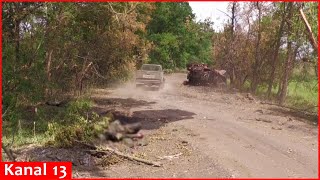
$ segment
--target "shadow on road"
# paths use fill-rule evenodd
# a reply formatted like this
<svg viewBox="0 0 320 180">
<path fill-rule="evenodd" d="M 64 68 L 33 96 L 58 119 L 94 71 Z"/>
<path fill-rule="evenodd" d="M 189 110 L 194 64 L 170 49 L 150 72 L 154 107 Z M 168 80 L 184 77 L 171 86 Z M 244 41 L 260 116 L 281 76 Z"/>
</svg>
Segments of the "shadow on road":
<svg viewBox="0 0 320 180">
<path fill-rule="evenodd" d="M 152 101 L 150 102 L 142 100 L 138 100 L 131 98 L 114 98 L 98 97 L 94 97 L 92 100 L 94 101 L 95 105 L 92 110 L 101 116 L 108 114 L 109 112 L 113 113 L 114 117 L 119 120 L 124 124 L 136 123 L 139 122 L 142 124 L 142 128 L 147 130 L 156 129 L 164 125 L 164 124 L 185 119 L 192 119 L 195 113 L 182 110 L 178 109 L 173 109 L 151 110 L 137 110 L 130 114 L 129 112 L 131 108 L 146 107 L 156 103 Z"/>
<path fill-rule="evenodd" d="M 140 100 L 136 100 L 132 98 L 107 98 L 96 97 L 92 98 L 92 99 L 94 103 L 95 103 L 92 109 L 92 112 L 94 112 L 101 116 L 105 116 L 106 115 L 110 112 L 114 114 L 115 116 L 119 114 L 128 114 L 128 112 L 131 108 L 135 107 L 135 108 L 144 106 L 148 106 L 157 103 L 155 102 L 151 102 Z"/>
<path fill-rule="evenodd" d="M 193 119 L 193 115 L 195 115 L 195 113 L 190 112 L 177 109 L 165 109 L 163 110 L 145 110 L 137 111 L 133 112 L 131 116 L 127 116 L 119 114 L 115 116 L 115 118 L 120 120 L 123 124 L 127 124 L 140 122 L 142 124 L 142 128 L 147 130 L 156 129 L 162 126 L 167 123 L 168 123 L 185 119 Z"/>
<path fill-rule="evenodd" d="M 99 98 L 96 97 L 92 98 L 92 99 L 96 105 L 97 106 L 113 106 L 130 107 L 128 108 L 135 107 L 145 106 L 149 105 L 157 103 L 155 102 L 149 102 L 141 100 L 137 100 L 132 98 L 103 98 L 99 97 Z"/>
</svg>

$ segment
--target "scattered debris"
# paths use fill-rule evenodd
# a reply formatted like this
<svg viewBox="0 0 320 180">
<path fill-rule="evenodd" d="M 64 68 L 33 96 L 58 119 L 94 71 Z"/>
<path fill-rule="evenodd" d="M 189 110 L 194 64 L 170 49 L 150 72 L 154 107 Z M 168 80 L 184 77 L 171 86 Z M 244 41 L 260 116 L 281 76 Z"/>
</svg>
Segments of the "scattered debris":
<svg viewBox="0 0 320 180">
<path fill-rule="evenodd" d="M 282 130 L 282 128 L 278 127 L 272 127 L 273 130 Z"/>
<path fill-rule="evenodd" d="M 250 144 L 250 145 L 243 146 L 246 148 L 250 149 L 254 149 L 255 147 L 254 146 Z"/>
<path fill-rule="evenodd" d="M 158 159 L 162 160 L 166 159 L 164 160 L 168 160 L 171 161 L 172 159 L 179 158 L 179 156 L 183 155 L 183 153 L 179 153 L 177 154 L 167 156 L 159 157 L 158 158 Z"/>
<path fill-rule="evenodd" d="M 149 143 L 147 139 L 145 138 L 141 140 L 136 144 L 139 146 L 147 146 Z"/>
<path fill-rule="evenodd" d="M 259 121 L 266 122 L 267 123 L 271 123 L 273 121 L 266 119 L 261 118 L 257 118 L 254 120 Z"/>
<path fill-rule="evenodd" d="M 249 100 L 252 101 L 254 101 L 255 100 L 251 94 L 249 93 L 247 93 L 245 97 Z"/>
<path fill-rule="evenodd" d="M 282 126 L 286 124 L 286 122 L 278 122 L 278 124 Z"/>
<path fill-rule="evenodd" d="M 191 137 L 198 136 L 200 135 L 198 134 L 192 133 L 188 133 L 187 136 L 193 136 Z"/>
<path fill-rule="evenodd" d="M 263 114 L 264 113 L 263 110 L 259 109 L 255 111 L 253 112 L 255 112 Z"/>
<path fill-rule="evenodd" d="M 130 138 L 124 138 L 123 140 L 124 144 L 131 148 L 135 147 L 134 146 L 134 143 L 132 139 Z"/>
<path fill-rule="evenodd" d="M 298 128 L 294 125 L 290 125 L 288 126 L 287 127 L 287 128 L 291 129 L 295 129 Z"/>
<path fill-rule="evenodd" d="M 184 140 L 181 141 L 181 142 L 184 146 L 188 145 L 188 142 Z"/>
</svg>

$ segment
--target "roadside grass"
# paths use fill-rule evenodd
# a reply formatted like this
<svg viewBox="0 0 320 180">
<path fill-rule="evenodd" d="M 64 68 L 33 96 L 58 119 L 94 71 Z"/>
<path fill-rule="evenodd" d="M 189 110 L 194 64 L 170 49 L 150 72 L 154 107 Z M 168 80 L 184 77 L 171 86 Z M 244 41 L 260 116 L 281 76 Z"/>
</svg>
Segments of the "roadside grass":
<svg viewBox="0 0 320 180">
<path fill-rule="evenodd" d="M 4 145 L 8 145 L 11 147 L 15 148 L 30 144 L 37 145 L 44 145 L 46 142 L 54 140 L 53 139 L 53 138 L 48 136 L 44 133 L 39 132 L 34 135 L 27 131 L 29 130 L 25 128 L 21 132 L 16 135 L 15 134 L 13 139 L 12 135 L 4 135 L 2 138 L 2 143 L 3 141 Z"/>
<path fill-rule="evenodd" d="M 289 83 L 288 92 L 288 96 L 286 100 L 286 103 L 294 107 L 296 107 L 300 109 L 310 110 L 314 112 L 317 112 L 318 98 L 318 85 L 317 80 L 313 80 L 313 81 L 306 82 L 302 82 L 294 81 Z"/>
<path fill-rule="evenodd" d="M 11 113 L 22 114 L 13 119 L 8 118 L 3 120 L 2 129 L 2 141 L 6 146 L 10 146 L 11 148 L 15 148 L 30 144 L 37 145 L 53 145 L 60 142 L 56 142 L 57 139 L 61 140 L 62 139 L 64 140 L 70 137 L 57 137 L 60 136 L 67 136 L 69 131 L 76 131 L 85 130 L 81 127 L 86 128 L 88 113 L 92 105 L 91 101 L 86 98 L 81 98 L 69 102 L 65 107 L 47 106 L 46 105 L 39 107 L 37 114 L 32 113 L 28 111 L 22 112 L 20 108 Z M 89 136 L 87 132 L 80 135 L 83 136 Z"/>
<path fill-rule="evenodd" d="M 317 112 L 318 106 L 317 108 L 318 102 L 318 87 L 317 80 L 313 80 L 313 81 L 306 82 L 292 81 L 289 82 L 287 96 L 285 102 L 285 106 L 286 106 L 312 112 Z M 266 95 L 267 87 L 268 86 L 259 86 L 257 90 L 257 91 L 256 95 L 264 99 L 267 99 Z M 271 96 L 271 100 L 275 102 L 277 101 L 277 97 L 278 87 L 276 86 L 272 88 Z"/>
<path fill-rule="evenodd" d="M 5 145 L 9 145 L 13 147 L 17 147 L 29 144 L 36 144 L 38 145 L 43 144 L 51 138 L 45 134 L 47 130 L 48 123 L 52 121 L 61 112 L 49 110 L 46 108 L 40 107 L 38 111 L 39 116 L 34 114 L 33 112 L 27 111 L 22 108 L 18 108 L 12 112 L 18 115 L 14 118 L 4 118 L 2 125 L 2 141 Z"/>
<path fill-rule="evenodd" d="M 293 71 L 293 74 L 289 82 L 288 87 L 287 96 L 285 100 L 285 106 L 313 113 L 318 113 L 318 82 L 317 78 L 312 70 L 308 71 L 306 69 L 298 68 Z M 264 100 L 269 100 L 277 104 L 278 100 L 277 94 L 278 92 L 278 86 L 273 86 L 270 99 L 267 98 L 267 85 L 266 84 L 258 86 L 258 87 L 255 95 L 260 98 Z M 250 82 L 246 81 L 243 88 L 244 92 L 250 92 Z M 230 84 L 229 80 L 227 84 Z M 308 72 L 303 72 L 303 71 L 307 71 Z"/>
<path fill-rule="evenodd" d="M 296 64 L 296 66 L 294 70 L 293 71 L 288 87 L 288 94 L 286 99 L 286 103 L 289 105 L 303 110 L 317 113 L 318 111 L 318 100 L 319 102 L 318 95 L 318 79 L 313 65 L 308 63 L 299 63 L 301 64 Z"/>
</svg>

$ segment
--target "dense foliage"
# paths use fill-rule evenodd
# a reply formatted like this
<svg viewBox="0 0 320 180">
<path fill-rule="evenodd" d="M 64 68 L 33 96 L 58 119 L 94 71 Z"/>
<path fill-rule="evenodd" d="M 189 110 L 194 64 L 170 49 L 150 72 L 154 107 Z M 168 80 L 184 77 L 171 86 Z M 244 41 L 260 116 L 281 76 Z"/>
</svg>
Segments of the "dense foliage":
<svg viewBox="0 0 320 180">
<path fill-rule="evenodd" d="M 151 8 L 145 4 L 134 4 L 130 3 L 116 4 L 70 3 L 5 3 L 3 9 L 3 83 L 4 109 L 16 108 L 21 105 L 29 104 L 35 104 L 42 100 L 56 98 L 57 95 L 74 91 L 74 95 L 83 90 L 86 81 L 91 83 L 103 79 L 104 82 L 110 82 L 115 79 L 123 79 L 127 77 L 127 69 L 138 59 L 135 55 L 146 56 L 147 42 L 136 32 L 145 33 L 145 24 L 148 20 L 148 10 Z M 146 13 L 137 13 L 142 10 Z"/>
<path fill-rule="evenodd" d="M 210 63 L 212 62 L 211 53 L 212 46 L 210 40 L 214 32 L 211 26 L 213 24 L 209 21 L 195 23 L 195 16 L 192 12 L 192 10 L 188 3 L 156 3 L 156 8 L 151 17 L 152 19 L 147 28 L 148 32 L 148 39 L 155 45 L 150 54 L 151 62 L 161 64 L 166 68 L 170 69 L 175 68 L 185 68 L 187 63 L 191 61 Z"/>
</svg>

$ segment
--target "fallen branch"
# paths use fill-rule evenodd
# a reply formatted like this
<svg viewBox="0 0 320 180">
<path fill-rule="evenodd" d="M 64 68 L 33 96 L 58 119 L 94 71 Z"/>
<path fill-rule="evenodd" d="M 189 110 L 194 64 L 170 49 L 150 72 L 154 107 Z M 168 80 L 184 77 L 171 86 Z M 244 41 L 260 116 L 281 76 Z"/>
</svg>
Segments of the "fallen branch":
<svg viewBox="0 0 320 180">
<path fill-rule="evenodd" d="M 162 165 L 159 163 L 150 161 L 143 159 L 128 155 L 121 153 L 121 152 L 108 147 L 103 148 L 99 148 L 93 145 L 91 145 L 81 141 L 76 141 L 78 140 L 74 141 L 85 146 L 94 150 L 87 150 L 87 152 L 88 152 L 96 154 L 106 155 L 110 153 L 107 152 L 113 153 L 117 155 L 125 158 L 129 160 L 134 161 L 140 162 L 145 164 L 150 165 L 157 167 L 159 167 Z"/>
<path fill-rule="evenodd" d="M 107 152 L 113 153 L 117 155 L 125 158 L 129 160 L 134 161 L 140 162 L 145 164 L 157 167 L 161 167 L 161 164 L 157 162 L 154 162 L 139 158 L 125 154 L 121 153 L 121 152 L 108 147 L 104 148 L 103 148 L 99 150 L 90 150 L 87 152 L 95 153 L 106 154 L 104 155 L 108 154 Z"/>
</svg>

